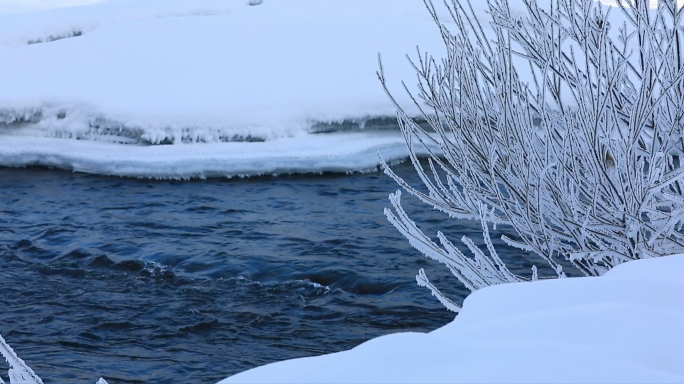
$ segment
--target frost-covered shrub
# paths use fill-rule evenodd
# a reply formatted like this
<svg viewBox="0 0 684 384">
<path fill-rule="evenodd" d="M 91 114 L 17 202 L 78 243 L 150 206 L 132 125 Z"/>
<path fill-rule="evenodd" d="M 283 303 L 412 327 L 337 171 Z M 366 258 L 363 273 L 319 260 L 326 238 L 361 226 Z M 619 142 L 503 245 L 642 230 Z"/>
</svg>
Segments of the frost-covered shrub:
<svg viewBox="0 0 684 384">
<path fill-rule="evenodd" d="M 43 384 L 43 382 L 23 360 L 19 358 L 10 346 L 6 342 L 0 335 L 0 353 L 4 358 L 10 367 L 8 373 L 10 384 Z M 0 383 L 4 384 L 4 381 L 0 377 Z"/>
<path fill-rule="evenodd" d="M 0 334 L 0 354 L 10 366 L 8 373 L 10 384 L 43 384 L 43 382 L 27 364 L 20 358 L 17 355 L 11 347 L 6 342 Z M 101 377 L 96 384 L 107 384 L 107 382 Z M 4 380 L 0 376 L 0 384 L 5 384 Z"/>
<path fill-rule="evenodd" d="M 412 62 L 418 76 L 419 94 L 412 96 L 434 132 L 423 129 L 398 105 L 398 119 L 409 149 L 432 142 L 440 145 L 442 153 L 432 153 L 425 168 L 414 154 L 411 159 L 429 194 L 425 194 L 406 183 L 385 165 L 385 170 L 408 192 L 453 218 L 481 220 L 488 255 L 466 238 L 461 239 L 476 257 L 466 257 L 440 231 L 437 242 L 422 233 L 401 208 L 400 190 L 389 197 L 395 210 L 385 209 L 386 217 L 421 253 L 442 263 L 471 291 L 488 285 L 537 279 L 536 267 L 528 278 L 512 274 L 497 254 L 489 236 L 489 225 L 508 225 L 516 230 L 517 239 L 502 237 L 508 245 L 536 253 L 561 277 L 565 276 L 559 261 L 564 258 L 587 276 L 596 276 L 625 261 L 684 252 L 683 214 L 684 210 L 683 126 L 684 102 L 684 32 L 681 11 L 674 0 L 659 0 L 657 9 L 650 9 L 645 0 L 618 0 L 616 9 L 591 0 L 551 0 L 539 5 L 536 0 L 488 0 L 489 20 L 478 20 L 469 1 L 444 2 L 452 20 L 443 24 L 431 0 L 425 3 L 440 30 L 447 52 L 439 59 L 420 52 Z M 451 311 L 460 309 L 433 286 L 422 269 L 417 277 L 419 285 L 428 287 Z M 387 90 L 381 63 L 378 77 Z"/>
</svg>

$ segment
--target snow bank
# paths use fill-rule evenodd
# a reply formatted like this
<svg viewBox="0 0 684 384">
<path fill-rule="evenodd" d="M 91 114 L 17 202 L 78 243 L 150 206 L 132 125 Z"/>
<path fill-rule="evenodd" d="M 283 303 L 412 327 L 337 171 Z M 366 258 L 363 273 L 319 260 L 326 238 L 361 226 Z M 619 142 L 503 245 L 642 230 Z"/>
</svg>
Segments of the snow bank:
<svg viewBox="0 0 684 384">
<path fill-rule="evenodd" d="M 379 153 L 386 162 L 398 162 L 409 156 L 402 136 L 392 133 L 373 132 L 363 133 L 312 135 L 261 142 L 239 142 L 196 145 L 165 145 L 153 146 L 121 145 L 103 142 L 90 142 L 78 140 L 62 140 L 28 137 L 0 137 L 0 164 L 16 167 L 31 165 L 41 165 L 82 172 L 120 176 L 181 179 L 192 178 L 248 176 L 276 174 L 369 171 L 377 170 Z"/>
<path fill-rule="evenodd" d="M 177 172 L 160 171 L 161 166 L 146 172 L 139 158 L 156 158 L 161 151 L 167 160 L 189 153 L 187 147 L 119 149 L 121 145 L 195 144 L 290 140 L 307 140 L 301 147 L 317 141 L 332 156 L 339 155 L 334 147 L 325 147 L 338 139 L 306 139 L 308 135 L 322 131 L 366 131 L 379 128 L 368 121 L 391 121 L 396 112 L 376 78 L 377 54 L 382 53 L 386 74 L 395 97 L 410 113 L 419 114 L 402 88 L 401 80 L 415 90 L 416 75 L 404 57 L 408 53 L 415 56 L 415 46 L 438 56 L 445 50 L 439 32 L 421 0 L 266 0 L 252 7 L 247 0 L 112 0 L 90 5 L 0 16 L 0 166 L 45 165 L 96 173 L 146 176 L 250 174 L 277 168 L 244 161 L 217 167 L 216 159 L 227 160 L 247 152 L 264 153 L 264 163 L 271 158 L 257 146 L 227 146 L 192 149 L 194 164 Z M 333 165 L 300 160 L 307 156 L 292 151 L 280 159 L 279 169 L 318 172 L 323 169 L 352 171 L 362 169 L 350 162 L 351 153 Z M 365 140 L 356 148 L 363 167 L 378 165 L 366 161 L 371 141 Z M 485 21 L 486 2 L 475 2 L 475 12 Z M 116 165 L 102 167 L 103 150 Z M 125 172 L 112 170 L 123 164 L 137 164 Z M 79 147 L 78 163 L 70 152 Z M 6 149 L 19 142 L 22 151 Z M 445 21 L 449 19 L 444 9 L 439 9 Z M 520 8 L 519 0 L 510 3 Z"/>
<path fill-rule="evenodd" d="M 98 3 L 104 0 L 0 0 L 0 14 L 15 13 L 28 12 L 64 7 Z"/>
<path fill-rule="evenodd" d="M 394 116 L 395 111 L 376 79 L 378 51 L 386 57 L 389 75 L 398 84 L 404 78 L 411 84 L 415 76 L 403 57 L 417 46 L 436 51 L 442 50 L 439 34 L 419 0 L 272 0 L 250 7 L 245 0 L 118 0 L 92 5 L 0 17 L 0 117 L 6 123 L 30 123 L 36 136 L 77 137 L 106 125 L 142 130 L 159 141 L 175 139 L 169 132 L 181 129 L 212 131 L 223 137 L 252 135 L 268 140 L 306 133 L 314 122 L 358 121 L 368 117 Z"/>
<path fill-rule="evenodd" d="M 620 265 L 601 277 L 574 278 L 494 286 L 477 291 L 468 297 L 461 312 L 452 323 L 428 334 L 404 333 L 385 336 L 367 342 L 349 351 L 317 357 L 297 359 L 271 364 L 241 373 L 219 383 L 279 382 L 284 383 L 345 383 L 532 382 L 684 382 L 684 303 L 681 299 L 684 294 L 684 254 L 662 258 L 635 261 Z"/>
<path fill-rule="evenodd" d="M 158 177 L 185 177 L 189 175 L 223 175 L 269 173 L 275 170 L 314 172 L 328 170 L 351 171 L 377 167 L 376 144 L 387 150 L 387 123 L 394 124 L 393 153 L 397 153 L 401 137 L 393 120 L 395 111 L 376 78 L 378 51 L 384 55 L 389 76 L 399 88 L 401 79 L 411 84 L 416 77 L 403 56 L 417 45 L 433 51 L 443 51 L 438 31 L 419 0 L 269 0 L 251 7 L 246 0 L 112 0 L 93 5 L 69 7 L 15 15 L 0 15 L 0 132 L 0 166 L 44 165 L 96 173 Z M 335 147 L 339 137 L 307 137 L 321 131 L 360 132 L 382 130 L 372 137 L 348 136 L 343 151 Z M 202 149 L 183 146 L 153 148 L 161 144 L 202 144 Z M 256 142 L 273 142 L 274 154 L 263 150 Z M 307 149 L 318 144 L 315 161 Z M 319 161 L 324 152 L 335 161 Z M 409 101 L 399 89 L 397 95 L 408 105 Z M 360 140 L 354 150 L 350 149 L 355 138 Z M 193 160 L 178 166 L 189 155 Z"/>
</svg>

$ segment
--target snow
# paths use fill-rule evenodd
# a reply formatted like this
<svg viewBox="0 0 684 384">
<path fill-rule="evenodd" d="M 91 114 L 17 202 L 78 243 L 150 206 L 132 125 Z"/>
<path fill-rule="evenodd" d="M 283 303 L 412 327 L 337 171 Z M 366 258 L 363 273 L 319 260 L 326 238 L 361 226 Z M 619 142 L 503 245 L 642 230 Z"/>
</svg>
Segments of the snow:
<svg viewBox="0 0 684 384">
<path fill-rule="evenodd" d="M 192 168 L 177 173 L 143 169 L 137 158 L 163 151 L 168 158 L 188 154 L 188 149 L 175 146 L 161 150 L 153 147 L 159 144 L 211 144 L 246 140 L 290 142 L 282 139 L 307 139 L 321 123 L 337 126 L 356 124 L 361 131 L 368 119 L 393 118 L 396 112 L 376 77 L 378 52 L 382 54 L 387 79 L 398 102 L 414 115 L 419 113 L 402 87 L 401 80 L 415 91 L 416 76 L 404 55 L 415 55 L 416 46 L 438 56 L 445 50 L 437 28 L 420 0 L 267 0 L 251 7 L 248 0 L 111 0 L 87 5 L 97 0 L 52 1 L 47 3 L 25 2 L 29 10 L 61 5 L 76 5 L 40 11 L 15 14 L 0 14 L 0 116 L 0 166 L 45 165 L 104 174 L 112 173 L 112 167 L 99 167 L 105 147 L 111 160 L 121 164 L 136 163 L 135 171 L 113 173 L 155 177 L 161 174 L 227 174 L 215 171 L 217 156 L 224 160 L 236 157 L 234 144 L 193 150 L 195 162 Z M 297 164 L 281 164 L 283 169 L 318 172 L 322 169 L 356 171 L 367 169 L 370 163 L 342 162 L 353 157 L 339 158 L 334 167 L 311 162 L 311 168 L 304 167 L 296 146 L 279 160 L 296 159 Z M 231 174 L 248 174 L 268 169 L 246 161 L 221 166 Z M 80 167 L 68 153 L 77 144 L 82 150 L 79 158 L 92 166 Z M 5 149 L 21 137 L 23 151 L 14 157 Z M 486 2 L 475 2 L 475 12 L 485 19 Z M 371 141 L 363 140 L 356 149 L 360 156 L 368 151 Z M 324 146 L 338 139 L 310 139 Z M 147 146 L 134 149 L 118 148 L 130 144 Z M 441 20 L 448 20 L 448 14 L 440 7 Z M 45 161 L 60 151 L 59 160 Z M 336 157 L 335 147 L 320 147 L 329 151 Z M 395 126 L 395 141 L 402 139 Z"/>
<path fill-rule="evenodd" d="M 684 382 L 684 329 L 680 326 L 684 320 L 684 281 L 681 274 L 684 269 L 684 254 L 662 258 L 634 261 L 620 265 L 601 277 L 570 278 L 493 286 L 477 291 L 468 297 L 461 312 L 452 323 L 429 333 L 400 333 L 376 338 L 348 351 L 316 357 L 302 358 L 271 364 L 241 373 L 224 380 L 219 383 L 384 383 L 501 382 L 619 382 L 626 383 L 649 382 Z"/>
<path fill-rule="evenodd" d="M 33 11 L 64 7 L 97 3 L 104 0 L 0 0 L 0 14 L 10 13 L 31 12 Z"/>
<path fill-rule="evenodd" d="M 273 174 L 372 171 L 377 170 L 379 154 L 387 162 L 397 162 L 408 158 L 408 153 L 403 138 L 391 133 L 375 132 L 361 133 L 342 134 L 342 133 L 311 135 L 260 142 L 213 143 L 190 145 L 164 145 L 154 146 L 120 145 L 114 143 L 27 137 L 1 137 L 0 142 L 0 164 L 17 167 L 29 165 L 41 165 L 82 172 L 119 176 L 181 179 L 194 178 L 268 175 Z"/>
<path fill-rule="evenodd" d="M 362 126 L 370 118 L 393 118 L 395 110 L 376 79 L 377 54 L 382 52 L 389 78 L 394 80 L 400 101 L 411 104 L 400 88 L 402 79 L 411 84 L 415 76 L 404 55 L 418 46 L 436 52 L 443 50 L 438 32 L 420 0 L 270 0 L 251 7 L 246 0 L 114 0 L 91 5 L 70 7 L 12 15 L 0 15 L 0 129 L 0 143 L 3 155 L 0 165 L 42 164 L 70 169 L 86 169 L 70 162 L 75 158 L 67 154 L 76 144 L 85 149 L 79 158 L 107 149 L 107 156 L 123 163 L 137 161 L 125 156 L 156 156 L 155 144 L 174 143 L 202 144 L 247 139 L 267 140 L 300 139 L 325 145 L 337 141 L 308 138 L 318 123 L 352 123 Z M 234 157 L 233 149 L 244 146 L 227 145 L 207 147 L 206 174 L 212 173 L 214 156 L 221 152 L 224 159 Z M 358 170 L 370 163 L 328 167 L 312 166 L 311 171 L 323 169 Z M 22 136 L 22 155 L 12 156 L 5 148 L 12 145 Z M 251 173 L 257 164 L 225 165 L 236 172 Z M 164 149 L 165 154 L 183 156 L 189 149 L 172 147 Z M 64 152 L 59 161 L 42 162 L 57 152 Z M 145 144 L 146 148 L 122 149 L 123 144 Z M 88 172 L 109 173 L 109 168 L 89 167 Z M 362 140 L 356 152 L 367 152 L 369 143 Z M 292 150 L 286 157 L 296 159 L 304 156 Z M 90 165 L 99 163 L 99 155 L 88 160 Z M 302 165 L 292 164 L 284 168 L 301 169 Z M 201 159 L 197 158 L 196 169 L 202 171 Z M 398 130 L 394 131 L 395 140 L 402 139 Z M 146 175 L 140 168 L 131 174 Z M 150 170 L 149 176 L 157 176 L 157 171 Z M 335 156 L 335 148 L 325 147 Z M 192 149 L 197 155 L 205 150 Z M 372 166 L 379 164 L 375 155 Z"/>
<path fill-rule="evenodd" d="M 379 163 L 378 153 L 389 162 L 408 157 L 400 132 L 371 127 L 370 121 L 394 116 L 395 110 L 376 79 L 377 53 L 381 53 L 395 98 L 412 113 L 418 113 L 400 87 L 402 79 L 414 90 L 415 74 L 403 56 L 414 53 L 416 45 L 438 56 L 444 50 L 440 34 L 419 0 L 113 0 L 87 5 L 91 0 L 0 2 L 0 13 L 45 9 L 62 5 L 74 6 L 0 16 L 0 166 L 40 165 L 100 174 L 137 177 L 179 178 L 373 170 Z M 377 338 L 345 352 L 272 364 L 235 375 L 224 382 L 684 382 L 684 308 L 683 255 L 624 263 L 600 278 L 578 278 L 492 286 L 471 294 L 455 321 L 428 334 L 402 333 Z M 474 1 L 477 13 L 484 16 L 485 1 Z"/>
</svg>

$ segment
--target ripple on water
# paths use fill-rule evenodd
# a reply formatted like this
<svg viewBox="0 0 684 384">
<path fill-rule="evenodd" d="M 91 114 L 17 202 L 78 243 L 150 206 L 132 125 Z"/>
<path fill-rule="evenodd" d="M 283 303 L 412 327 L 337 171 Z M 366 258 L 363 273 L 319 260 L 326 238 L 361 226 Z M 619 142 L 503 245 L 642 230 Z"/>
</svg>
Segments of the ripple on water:
<svg viewBox="0 0 684 384">
<path fill-rule="evenodd" d="M 370 338 L 397 331 L 429 331 L 453 319 L 427 291 L 416 286 L 414 277 L 419 267 L 429 268 L 432 281 L 458 299 L 466 295 L 443 268 L 424 259 L 384 218 L 382 210 L 388 206 L 387 195 L 398 188 L 390 178 L 378 174 L 264 178 L 176 182 L 112 178 L 38 169 L 0 169 L 0 284 L 4 289 L 0 301 L 0 331 L 37 373 L 56 382 L 92 382 L 101 375 L 111 383 L 208 383 L 255 366 L 275 361 L 348 349 Z M 452 236 L 467 235 L 480 240 L 478 224 L 443 220 L 444 216 L 406 197 L 405 208 L 431 234 L 442 228 Z M 408 164 L 397 167 L 414 185 L 419 183 Z M 525 271 L 531 264 L 523 259 L 512 266 Z"/>
</svg>

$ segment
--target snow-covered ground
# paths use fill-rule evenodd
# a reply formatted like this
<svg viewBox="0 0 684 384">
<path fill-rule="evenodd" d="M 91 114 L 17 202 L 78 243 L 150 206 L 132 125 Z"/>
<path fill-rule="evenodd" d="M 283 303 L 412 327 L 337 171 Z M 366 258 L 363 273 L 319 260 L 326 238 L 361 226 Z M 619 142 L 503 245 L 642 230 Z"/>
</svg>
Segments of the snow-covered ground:
<svg viewBox="0 0 684 384">
<path fill-rule="evenodd" d="M 321 135 L 307 135 L 300 137 L 253 143 L 249 142 L 215 143 L 191 145 L 160 145 L 154 146 L 116 145 L 109 143 L 27 137 L 0 136 L 0 164 L 19 167 L 29 164 L 37 164 L 81 172 L 134 177 L 167 178 L 198 178 L 229 176 L 248 176 L 278 174 L 365 171 L 376 171 L 379 155 L 389 163 L 403 161 L 407 155 L 403 138 L 397 134 L 378 132 L 365 133 L 361 132 L 348 134 L 336 133 Z M 428 154 L 423 151 L 416 151 L 420 154 Z"/>
<path fill-rule="evenodd" d="M 405 58 L 417 46 L 437 53 L 443 50 L 439 33 L 420 0 L 266 0 L 259 6 L 249 6 L 247 0 L 111 0 L 96 4 L 0 16 L 0 128 L 0 165 L 43 164 L 98 173 L 145 176 L 147 163 L 136 163 L 136 159 L 162 152 L 170 156 L 194 153 L 195 162 L 186 168 L 181 164 L 160 173 L 170 177 L 203 173 L 200 153 L 207 153 L 205 174 L 216 174 L 215 159 L 239 161 L 219 167 L 233 174 L 248 173 L 254 168 L 241 153 L 264 153 L 265 145 L 226 145 L 188 149 L 179 145 L 162 150 L 153 147 L 158 144 L 197 144 L 266 140 L 279 149 L 280 159 L 292 159 L 293 164 L 281 164 L 281 168 L 304 170 L 300 164 L 317 162 L 298 149 L 316 141 L 319 150 L 337 158 L 335 167 L 312 166 L 311 171 L 323 169 L 356 170 L 369 168 L 368 161 L 348 162 L 350 146 L 339 149 L 337 136 L 319 134 L 317 139 L 309 138 L 314 132 L 353 126 L 356 131 L 374 131 L 364 124 L 369 118 L 394 117 L 395 111 L 376 78 L 377 54 L 382 52 L 388 77 L 394 84 L 400 101 L 409 106 L 410 102 L 401 89 L 401 79 L 412 85 L 416 78 Z M 354 136 L 359 154 L 388 143 L 386 133 Z M 406 155 L 398 130 L 394 132 L 394 150 Z M 110 167 L 95 166 L 104 155 Z M 67 154 L 78 146 L 79 161 Z M 77 165 L 82 159 L 93 166 L 84 168 Z M 148 175 L 160 175 L 157 168 Z M 337 125 L 321 128 L 321 123 Z M 306 141 L 293 145 L 293 139 Z M 117 169 L 136 170 L 117 173 Z M 378 164 L 375 154 L 371 165 Z"/>
<path fill-rule="evenodd" d="M 104 0 L 0 0 L 0 13 L 4 14 L 7 13 L 14 13 L 29 12 L 64 7 L 97 3 Z"/>
<path fill-rule="evenodd" d="M 684 254 L 660 258 L 635 261 L 620 265 L 601 277 L 572 278 L 494 286 L 477 291 L 468 297 L 461 312 L 452 323 L 430 333 L 400 333 L 377 338 L 362 344 L 352 350 L 323 356 L 297 359 L 272 364 L 250 370 L 229 378 L 219 383 L 435 383 L 476 382 L 592 382 L 649 383 L 684 382 L 684 282 Z"/>
<path fill-rule="evenodd" d="M 402 80 L 415 91 L 416 75 L 404 56 L 408 53 L 415 57 L 416 46 L 439 57 L 444 50 L 440 34 L 421 0 L 264 0 L 260 5 L 250 6 L 248 0 L 29 0 L 0 0 L 0 14 L 3 6 L 37 9 L 60 5 L 77 5 L 40 11 L 0 15 L 0 166 L 45 165 L 104 174 L 173 177 L 270 173 L 273 168 L 255 164 L 257 152 L 273 158 L 264 152 L 265 145 L 231 145 L 235 142 L 267 141 L 278 148 L 278 169 L 309 173 L 324 170 L 359 171 L 378 164 L 377 156 L 367 157 L 370 148 L 387 146 L 387 130 L 377 135 L 378 125 L 366 123 L 381 120 L 385 129 L 396 112 L 376 77 L 378 53 L 382 53 L 386 74 L 394 96 L 410 113 L 419 114 L 401 85 Z M 341 151 L 337 146 L 338 138 L 320 131 L 350 131 L 372 133 L 353 137 L 363 161 L 350 161 L 351 136 Z M 148 156 L 156 159 L 161 151 L 169 158 L 193 153 L 192 164 L 176 162 L 166 168 L 137 160 Z M 326 166 L 299 149 L 314 142 L 336 165 Z M 396 158 L 408 156 L 395 125 L 392 151 Z M 481 20 L 487 20 L 484 0 L 472 3 Z M 161 150 L 153 147 L 162 144 L 203 145 L 192 149 L 177 145 Z M 512 10 L 521 9 L 521 0 L 511 1 Z M 450 19 L 443 8 L 437 8 L 444 22 Z M 78 146 L 78 159 L 68 153 Z M 107 167 L 101 166 L 103 157 L 107 157 Z M 292 146 L 292 139 L 305 141 Z M 228 144 L 204 147 L 208 143 Z M 217 168 L 216 159 L 224 163 Z"/>
<path fill-rule="evenodd" d="M 0 16 L 0 166 L 22 166 L 36 164 L 94 173 L 128 176 L 183 178 L 301 172 L 369 170 L 378 164 L 376 148 L 386 160 L 398 160 L 408 155 L 399 131 L 381 129 L 396 112 L 376 80 L 377 52 L 383 55 L 386 73 L 400 104 L 412 105 L 400 86 L 403 79 L 411 89 L 416 77 L 403 55 L 421 49 L 438 55 L 444 49 L 438 32 L 420 0 L 264 0 L 260 6 L 249 6 L 247 0 L 111 0 L 95 4 Z M 684 382 L 684 283 L 680 276 L 684 266 L 684 255 L 625 263 L 602 277 L 555 280 L 490 287 L 470 295 L 455 322 L 428 334 L 405 333 L 376 338 L 348 352 L 271 364 L 234 376 L 223 382 L 572 382 Z M 30 0 L 24 10 L 41 8 L 39 2 Z M 485 1 L 473 1 L 482 15 Z"/>
</svg>

